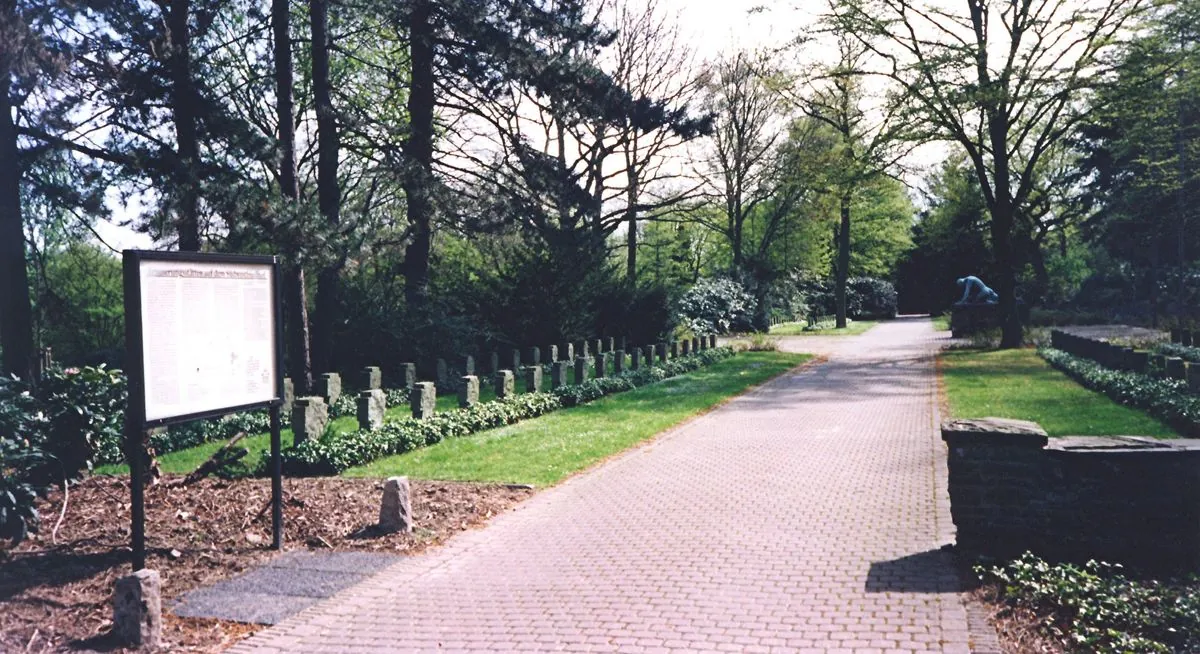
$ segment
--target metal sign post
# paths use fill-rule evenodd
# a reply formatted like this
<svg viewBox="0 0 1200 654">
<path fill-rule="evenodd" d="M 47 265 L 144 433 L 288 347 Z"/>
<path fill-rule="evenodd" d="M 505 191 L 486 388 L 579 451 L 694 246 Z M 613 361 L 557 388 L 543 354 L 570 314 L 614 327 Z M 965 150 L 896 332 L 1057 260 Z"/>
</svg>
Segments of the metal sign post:
<svg viewBox="0 0 1200 654">
<path fill-rule="evenodd" d="M 131 530 L 133 570 L 145 568 L 144 469 L 144 443 L 148 429 L 255 409 L 270 409 L 273 547 L 282 549 L 282 499 L 280 415 L 283 395 L 282 330 L 282 306 L 277 257 L 267 256 L 126 250 L 123 254 L 123 270 L 127 375 L 129 395 L 125 427 L 125 448 L 131 476 Z"/>
</svg>

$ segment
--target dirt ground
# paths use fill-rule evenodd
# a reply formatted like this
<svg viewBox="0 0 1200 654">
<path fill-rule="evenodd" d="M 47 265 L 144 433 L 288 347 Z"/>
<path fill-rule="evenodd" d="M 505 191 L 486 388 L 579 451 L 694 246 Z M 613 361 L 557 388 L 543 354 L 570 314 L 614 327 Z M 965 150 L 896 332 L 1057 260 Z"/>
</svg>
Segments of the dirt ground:
<svg viewBox="0 0 1200 654">
<path fill-rule="evenodd" d="M 49 496 L 40 508 L 42 529 L 14 550 L 0 551 L 0 652 L 41 652 L 65 650 L 118 650 L 107 635 L 111 627 L 111 596 L 114 580 L 130 572 L 129 526 L 130 514 L 128 479 L 121 477 L 93 477 L 70 489 L 65 514 L 56 535 L 53 531 L 63 505 L 61 491 Z M 375 535 L 370 528 L 377 521 L 383 480 L 314 478 L 284 480 L 285 549 L 363 550 L 412 554 L 480 524 L 529 497 L 533 489 L 457 482 L 414 481 L 412 486 L 415 529 L 412 534 Z M 162 574 L 164 603 L 196 587 L 235 575 L 271 557 L 270 480 L 249 479 L 232 481 L 206 479 L 182 488 L 179 477 L 168 477 L 146 490 L 147 567 Z M 164 640 L 170 651 L 215 652 L 263 627 L 211 620 L 182 619 L 164 612 Z"/>
</svg>

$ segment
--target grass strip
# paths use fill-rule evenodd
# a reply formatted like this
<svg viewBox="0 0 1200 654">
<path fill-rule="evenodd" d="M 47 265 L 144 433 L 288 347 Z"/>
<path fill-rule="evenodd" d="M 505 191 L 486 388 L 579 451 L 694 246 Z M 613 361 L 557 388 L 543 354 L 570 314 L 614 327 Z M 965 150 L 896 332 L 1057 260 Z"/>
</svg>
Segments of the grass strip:
<svg viewBox="0 0 1200 654">
<path fill-rule="evenodd" d="M 1079 435 L 1083 436 L 1134 435 L 1168 438 L 1178 437 L 1178 433 L 1168 425 L 1136 409 L 1124 406 L 1099 393 L 1081 386 L 1068 376 L 1052 367 L 1032 349 L 1009 349 L 992 351 L 962 350 L 944 352 L 940 357 L 940 367 L 945 386 L 951 416 L 955 418 L 975 418 L 992 417 L 1031 420 L 1040 424 L 1050 436 Z"/>
<path fill-rule="evenodd" d="M 849 321 L 846 328 L 837 328 L 806 330 L 807 324 L 799 322 L 780 323 L 771 327 L 769 333 L 773 336 L 853 336 L 863 334 L 880 322 L 873 320 Z"/>
<path fill-rule="evenodd" d="M 746 352 L 699 370 L 627 392 L 608 396 L 590 403 L 512 425 L 438 443 L 348 470 L 342 474 L 357 477 L 383 477 L 402 475 L 425 479 L 502 482 L 550 485 L 649 438 L 744 391 L 807 361 L 812 356 L 777 352 Z"/>
</svg>

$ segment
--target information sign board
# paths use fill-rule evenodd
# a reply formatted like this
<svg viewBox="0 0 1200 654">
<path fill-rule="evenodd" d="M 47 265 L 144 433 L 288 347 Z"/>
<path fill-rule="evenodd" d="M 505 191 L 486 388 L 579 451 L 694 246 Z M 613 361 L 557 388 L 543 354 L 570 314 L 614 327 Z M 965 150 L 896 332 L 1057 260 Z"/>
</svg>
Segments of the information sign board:
<svg viewBox="0 0 1200 654">
<path fill-rule="evenodd" d="M 277 398 L 274 263 L 237 263 L 142 259 L 139 263 L 145 419 L 148 423 L 271 402 Z"/>
</svg>

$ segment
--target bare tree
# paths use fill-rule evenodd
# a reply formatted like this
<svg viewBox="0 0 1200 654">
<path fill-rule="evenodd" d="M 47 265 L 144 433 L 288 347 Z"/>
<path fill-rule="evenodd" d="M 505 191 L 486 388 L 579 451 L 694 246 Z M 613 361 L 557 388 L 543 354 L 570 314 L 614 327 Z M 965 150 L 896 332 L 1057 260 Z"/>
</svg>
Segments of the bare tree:
<svg viewBox="0 0 1200 654">
<path fill-rule="evenodd" d="M 1082 107 L 1084 96 L 1104 78 L 1106 50 L 1122 37 L 1127 27 L 1151 4 L 1150 0 L 1090 0 L 1085 2 L 1014 0 L 959 0 L 952 5 L 919 0 L 834 0 L 826 20 L 831 28 L 853 35 L 872 56 L 862 70 L 889 80 L 905 97 L 912 121 L 927 125 L 937 138 L 961 145 L 979 178 L 991 219 L 991 238 L 999 275 L 997 282 L 1003 319 L 1002 347 L 1017 347 L 1023 338 L 1017 301 L 1016 273 L 1020 264 L 1014 242 L 1014 224 L 1029 207 L 1040 160 L 1073 131 L 1087 111 Z"/>
</svg>

